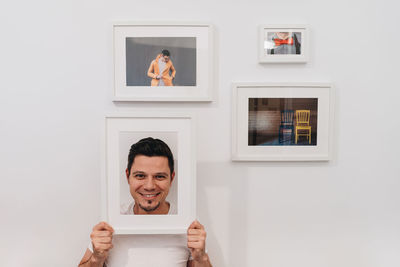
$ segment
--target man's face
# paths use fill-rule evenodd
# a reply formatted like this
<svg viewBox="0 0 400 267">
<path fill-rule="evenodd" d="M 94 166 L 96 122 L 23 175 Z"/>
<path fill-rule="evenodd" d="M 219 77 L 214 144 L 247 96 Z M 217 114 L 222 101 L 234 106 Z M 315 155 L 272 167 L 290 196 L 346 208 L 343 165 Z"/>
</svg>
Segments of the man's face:
<svg viewBox="0 0 400 267">
<path fill-rule="evenodd" d="M 135 205 L 134 210 L 135 214 L 167 214 L 169 209 L 167 202 L 165 200 L 169 192 L 175 173 L 170 174 L 170 170 L 167 157 L 157 156 L 150 157 L 142 155 L 137 155 L 134 159 L 130 172 L 126 169 L 126 173 L 131 194 L 135 201 Z"/>
<path fill-rule="evenodd" d="M 169 60 L 169 56 L 165 56 L 164 54 L 163 58 L 165 62 L 168 62 Z"/>
</svg>

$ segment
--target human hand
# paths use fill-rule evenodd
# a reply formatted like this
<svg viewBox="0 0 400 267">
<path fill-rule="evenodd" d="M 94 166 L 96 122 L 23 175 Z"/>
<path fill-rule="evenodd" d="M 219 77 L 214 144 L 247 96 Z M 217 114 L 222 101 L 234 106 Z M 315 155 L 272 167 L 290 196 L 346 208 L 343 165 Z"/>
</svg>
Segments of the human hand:
<svg viewBox="0 0 400 267">
<path fill-rule="evenodd" d="M 156 78 L 157 79 L 161 79 L 162 76 L 161 75 L 157 75 Z"/>
<path fill-rule="evenodd" d="M 194 261 L 201 262 L 208 261 L 208 257 L 205 251 L 206 232 L 203 225 L 201 224 L 196 220 L 192 222 L 192 223 L 189 227 L 187 233 L 187 245 L 190 250 L 191 250 L 191 254 Z"/>
<path fill-rule="evenodd" d="M 91 238 L 92 243 L 93 247 L 93 254 L 94 260 L 101 262 L 104 262 L 108 256 L 109 250 L 113 248 L 112 239 L 112 235 L 113 237 L 114 230 L 110 225 L 105 222 L 100 222 L 99 224 L 95 225 L 90 236 Z"/>
</svg>

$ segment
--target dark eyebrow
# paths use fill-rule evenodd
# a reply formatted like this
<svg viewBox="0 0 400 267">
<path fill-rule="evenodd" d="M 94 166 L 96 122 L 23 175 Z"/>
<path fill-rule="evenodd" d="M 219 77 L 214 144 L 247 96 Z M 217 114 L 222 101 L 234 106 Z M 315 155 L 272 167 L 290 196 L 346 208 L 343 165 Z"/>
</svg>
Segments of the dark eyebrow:
<svg viewBox="0 0 400 267">
<path fill-rule="evenodd" d="M 141 171 L 136 171 L 132 172 L 132 174 L 145 174 L 145 172 Z"/>
<path fill-rule="evenodd" d="M 161 175 L 168 176 L 168 174 L 164 172 L 158 172 L 160 173 L 156 173 L 156 175 Z"/>
</svg>

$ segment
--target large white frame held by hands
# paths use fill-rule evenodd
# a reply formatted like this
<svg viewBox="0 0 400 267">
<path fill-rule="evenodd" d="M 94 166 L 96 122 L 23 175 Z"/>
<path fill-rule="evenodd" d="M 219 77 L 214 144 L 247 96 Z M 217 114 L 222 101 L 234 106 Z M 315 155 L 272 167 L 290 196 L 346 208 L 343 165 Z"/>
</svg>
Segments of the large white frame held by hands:
<svg viewBox="0 0 400 267">
<path fill-rule="evenodd" d="M 309 33 L 308 26 L 303 24 L 295 24 L 291 25 L 287 24 L 275 25 L 263 25 L 259 26 L 258 54 L 259 63 L 305 63 L 308 61 L 309 49 Z M 266 50 L 269 42 L 267 39 L 267 34 L 274 32 L 284 32 L 299 33 L 301 37 L 301 45 L 300 54 L 267 54 L 265 50 Z"/>
<path fill-rule="evenodd" d="M 149 22 L 144 23 L 136 22 L 115 22 L 113 25 L 114 73 L 114 89 L 113 100 L 118 101 L 213 101 L 213 95 L 214 79 L 213 30 L 212 25 L 199 23 L 167 23 Z M 128 86 L 127 81 L 127 51 L 126 42 L 127 38 L 147 38 L 152 38 L 172 38 L 187 37 L 196 39 L 196 55 L 195 59 L 196 77 L 195 85 L 185 86 L 150 86 L 150 84 L 137 86 Z M 140 74 L 147 75 L 147 71 L 140 71 Z M 150 60 L 145 64 L 150 64 Z M 179 75 L 179 69 L 176 74 Z M 171 55 L 172 59 L 175 55 Z"/>
<path fill-rule="evenodd" d="M 323 161 L 330 160 L 332 155 L 334 96 L 332 85 L 329 83 L 234 83 L 232 93 L 232 160 L 237 161 Z M 317 99 L 317 136 L 316 145 L 258 145 L 250 144 L 249 140 L 249 123 L 250 119 L 249 102 L 250 98 L 262 98 L 266 99 L 271 98 L 310 98 Z M 266 125 L 273 123 L 263 116 L 261 120 Z M 279 115 L 276 119 L 280 120 Z M 277 130 L 281 127 L 278 125 Z"/>
<path fill-rule="evenodd" d="M 114 227 L 116 234 L 186 234 L 187 228 L 196 216 L 196 185 L 194 127 L 194 123 L 191 115 L 172 114 L 167 112 L 155 114 L 120 114 L 110 115 L 105 118 L 105 149 L 104 153 L 105 165 L 103 184 L 105 188 L 103 200 L 103 218 Z M 125 158 L 130 148 L 129 137 L 134 143 L 142 138 L 150 136 L 161 139 L 166 142 L 174 152 L 176 177 L 172 183 L 177 183 L 175 192 L 177 196 L 175 198 L 177 209 L 177 214 L 159 215 L 131 215 L 121 214 L 121 200 L 125 192 L 125 186 L 129 192 L 125 174 L 127 158 Z M 174 139 L 173 144 L 167 142 Z M 121 144 L 126 147 L 121 148 Z"/>
</svg>

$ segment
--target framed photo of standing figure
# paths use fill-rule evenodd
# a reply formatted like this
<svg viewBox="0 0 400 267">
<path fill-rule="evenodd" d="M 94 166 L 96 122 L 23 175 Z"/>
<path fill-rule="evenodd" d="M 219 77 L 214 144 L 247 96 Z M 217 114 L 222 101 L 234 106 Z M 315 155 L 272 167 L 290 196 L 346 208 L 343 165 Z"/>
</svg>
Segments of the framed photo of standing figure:
<svg viewBox="0 0 400 267">
<path fill-rule="evenodd" d="M 259 27 L 259 43 L 258 47 L 259 63 L 305 63 L 308 59 L 308 50 L 309 46 L 308 35 L 309 35 L 307 25 L 263 25 Z"/>
<path fill-rule="evenodd" d="M 212 91 L 213 85 L 213 59 L 213 32 L 211 24 L 187 23 L 143 23 L 119 22 L 113 24 L 114 84 L 114 101 L 212 101 L 213 97 Z"/>
<path fill-rule="evenodd" d="M 332 152 L 333 111 L 334 103 L 333 89 L 330 83 L 235 83 L 233 87 L 233 102 L 232 107 L 233 111 L 232 124 L 232 160 L 237 161 L 321 161 L 330 159 Z"/>
<path fill-rule="evenodd" d="M 104 185 L 106 194 L 103 203 L 104 219 L 114 226 L 116 234 L 179 234 L 186 233 L 186 229 L 195 218 L 196 214 L 195 207 L 196 194 L 195 187 L 196 181 L 193 121 L 191 115 L 181 115 L 165 113 L 161 114 L 144 114 L 137 113 L 109 115 L 105 119 L 105 174 Z"/>
</svg>

